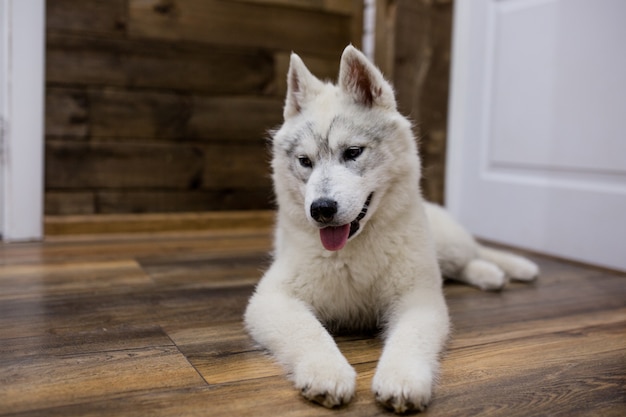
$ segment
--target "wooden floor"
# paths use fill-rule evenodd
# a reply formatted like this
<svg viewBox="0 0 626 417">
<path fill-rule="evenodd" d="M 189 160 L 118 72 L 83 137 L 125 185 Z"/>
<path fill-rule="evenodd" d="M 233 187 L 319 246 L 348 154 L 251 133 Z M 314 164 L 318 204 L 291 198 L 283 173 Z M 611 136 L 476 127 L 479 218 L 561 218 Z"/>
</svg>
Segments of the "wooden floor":
<svg viewBox="0 0 626 417">
<path fill-rule="evenodd" d="M 0 245 L 0 415 L 61 416 L 360 416 L 391 415 L 375 404 L 369 387 L 381 348 L 380 339 L 355 336 L 338 338 L 339 346 L 359 373 L 357 398 L 349 405 L 337 410 L 327 410 L 303 400 L 271 359 L 253 344 L 242 328 L 241 319 L 247 300 L 268 261 L 269 235 L 268 230 L 230 232 L 58 238 L 42 244 Z M 533 256 L 543 270 L 538 283 L 530 285 L 514 284 L 501 293 L 486 293 L 461 285 L 449 284 L 445 287 L 455 331 L 442 363 L 442 374 L 427 416 L 626 416 L 626 275 L 541 257 Z"/>
</svg>

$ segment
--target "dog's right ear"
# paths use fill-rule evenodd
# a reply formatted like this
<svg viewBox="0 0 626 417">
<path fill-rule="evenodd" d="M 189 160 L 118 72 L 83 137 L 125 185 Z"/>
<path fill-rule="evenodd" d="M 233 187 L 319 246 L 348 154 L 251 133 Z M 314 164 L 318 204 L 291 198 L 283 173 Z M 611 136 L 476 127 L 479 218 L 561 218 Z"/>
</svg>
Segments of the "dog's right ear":
<svg viewBox="0 0 626 417">
<path fill-rule="evenodd" d="M 378 106 L 382 106 L 391 109 L 396 109 L 396 103 L 393 89 L 389 83 L 385 80 L 383 75 L 378 68 L 369 61 L 364 54 L 349 44 L 343 52 L 340 65 L 339 79 L 338 83 L 342 90 L 351 97 L 357 103 L 367 107 Z"/>
<path fill-rule="evenodd" d="M 323 83 L 310 72 L 298 55 L 291 53 L 290 64 L 287 77 L 287 92 L 283 114 L 285 120 L 286 120 L 300 113 L 305 108 L 309 101 L 321 91 Z"/>
</svg>

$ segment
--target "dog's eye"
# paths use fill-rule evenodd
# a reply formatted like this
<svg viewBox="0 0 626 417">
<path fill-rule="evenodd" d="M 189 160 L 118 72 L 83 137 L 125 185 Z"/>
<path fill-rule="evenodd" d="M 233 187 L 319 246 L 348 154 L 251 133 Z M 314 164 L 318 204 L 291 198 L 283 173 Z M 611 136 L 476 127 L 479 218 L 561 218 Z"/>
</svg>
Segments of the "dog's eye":
<svg viewBox="0 0 626 417">
<path fill-rule="evenodd" d="M 309 157 L 303 156 L 299 156 L 298 159 L 299 162 L 302 167 L 306 168 L 310 168 L 314 165 L 313 164 Z"/>
<path fill-rule="evenodd" d="M 344 151 L 343 156 L 344 160 L 356 160 L 362 153 L 364 149 L 365 148 L 361 147 L 353 146 L 354 147 L 350 147 Z"/>
</svg>

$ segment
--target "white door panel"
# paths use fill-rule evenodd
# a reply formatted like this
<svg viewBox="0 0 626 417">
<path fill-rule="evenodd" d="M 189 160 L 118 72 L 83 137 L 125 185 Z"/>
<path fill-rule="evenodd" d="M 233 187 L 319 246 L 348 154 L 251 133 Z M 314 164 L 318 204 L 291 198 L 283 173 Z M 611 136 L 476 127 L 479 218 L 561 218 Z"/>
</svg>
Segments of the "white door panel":
<svg viewBox="0 0 626 417">
<path fill-rule="evenodd" d="M 460 1 L 455 3 L 453 62 L 446 197 L 447 207 L 478 236 L 592 263 L 626 270 L 626 54 L 622 43 L 626 40 L 626 2 L 621 0 L 482 0 Z"/>
</svg>

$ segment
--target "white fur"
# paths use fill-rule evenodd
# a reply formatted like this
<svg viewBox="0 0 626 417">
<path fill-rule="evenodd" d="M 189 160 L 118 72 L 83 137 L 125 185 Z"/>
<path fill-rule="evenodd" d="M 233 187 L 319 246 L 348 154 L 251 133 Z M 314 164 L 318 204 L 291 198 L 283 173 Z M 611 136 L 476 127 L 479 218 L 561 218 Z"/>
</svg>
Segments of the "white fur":
<svg viewBox="0 0 626 417">
<path fill-rule="evenodd" d="M 478 287 L 484 290 L 497 290 L 502 289 L 509 279 L 524 281 L 533 281 L 537 276 L 539 271 L 537 265 L 527 259 L 510 253 L 479 245 L 469 233 L 459 224 L 440 206 L 426 202 L 425 207 L 429 222 L 436 244 L 439 263 L 444 276 Z"/>
<path fill-rule="evenodd" d="M 338 84 L 323 83 L 313 76 L 295 54 L 291 58 L 283 124 L 273 137 L 273 177 L 278 206 L 274 261 L 258 285 L 245 313 L 245 323 L 252 337 L 271 352 L 285 368 L 304 397 L 328 407 L 345 404 L 354 396 L 356 373 L 337 347 L 327 329 L 381 327 L 386 342 L 371 387 L 379 402 L 397 412 L 424 408 L 429 402 L 438 367 L 438 357 L 449 334 L 449 318 L 442 290 L 442 276 L 435 250 L 438 246 L 444 274 L 484 288 L 500 288 L 505 277 L 495 262 L 508 274 L 527 279 L 537 274 L 528 264 L 481 247 L 440 208 L 425 204 L 419 191 L 420 165 L 410 123 L 397 112 L 392 88 L 373 65 L 355 48 L 348 46 L 342 55 Z M 370 194 L 372 198 L 359 229 L 340 251 L 327 251 L 320 242 L 320 225 L 311 215 L 311 203 L 321 197 L 336 200 L 339 206 L 331 225 L 348 224 L 358 216 Z M 357 159 L 349 160 L 342 155 L 349 147 L 361 147 L 363 151 Z M 443 239 L 432 239 L 427 214 L 439 224 L 434 229 Z M 311 166 L 300 161 L 307 157 Z"/>
</svg>

